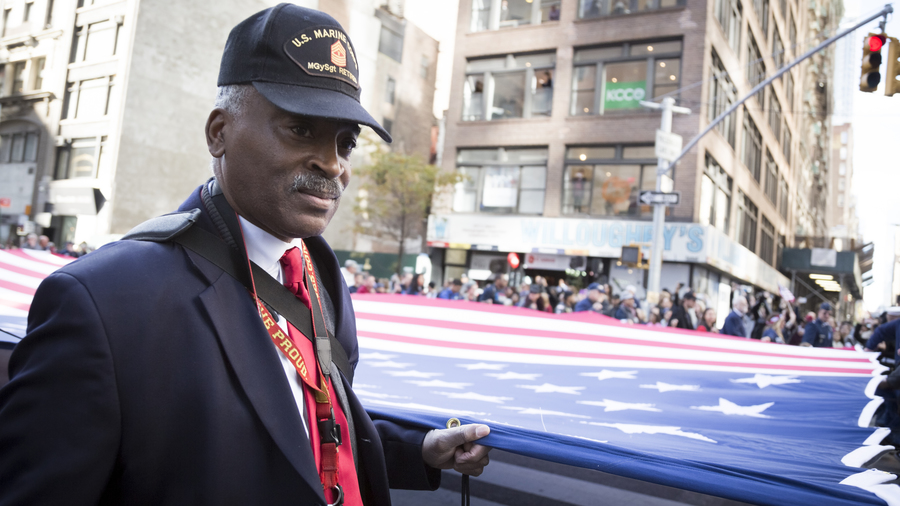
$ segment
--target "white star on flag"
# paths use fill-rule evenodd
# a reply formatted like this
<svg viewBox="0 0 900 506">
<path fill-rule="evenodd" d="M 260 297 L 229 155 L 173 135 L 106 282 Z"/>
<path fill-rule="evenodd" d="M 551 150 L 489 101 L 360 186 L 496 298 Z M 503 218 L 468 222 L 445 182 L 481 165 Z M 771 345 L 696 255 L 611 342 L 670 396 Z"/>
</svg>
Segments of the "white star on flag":
<svg viewBox="0 0 900 506">
<path fill-rule="evenodd" d="M 605 407 L 604 412 L 631 410 L 638 410 L 656 412 L 661 412 L 661 410 L 653 407 L 655 404 L 635 403 L 627 403 L 605 399 L 602 401 L 576 401 L 580 404 Z"/>
<path fill-rule="evenodd" d="M 495 378 L 499 380 L 508 380 L 512 379 L 533 381 L 542 374 L 515 373 L 517 372 L 508 371 L 503 373 L 486 373 L 486 376 L 490 376 Z"/>
<path fill-rule="evenodd" d="M 727 415 L 738 415 L 755 417 L 760 418 L 772 418 L 761 413 L 775 403 L 773 402 L 750 406 L 740 406 L 723 398 L 719 398 L 719 406 L 692 406 L 691 409 L 694 409 L 720 412 Z"/>
<path fill-rule="evenodd" d="M 615 428 L 628 434 L 662 434 L 678 436 L 709 442 L 716 443 L 716 441 L 697 433 L 686 432 L 682 431 L 680 427 L 640 425 L 616 423 L 582 422 L 597 426 L 603 426 Z"/>
<path fill-rule="evenodd" d="M 408 363 L 401 363 L 389 360 L 385 361 L 375 362 L 367 362 L 367 365 L 380 368 L 404 368 L 414 364 Z"/>
<path fill-rule="evenodd" d="M 453 392 L 439 392 L 435 391 L 434 394 L 443 395 L 449 398 L 454 399 L 475 400 L 494 403 L 501 404 L 509 400 L 514 400 L 510 397 L 492 396 L 484 395 L 472 392 L 459 393 Z"/>
<path fill-rule="evenodd" d="M 601 381 L 608 379 L 636 379 L 635 375 L 639 372 L 637 371 L 611 371 L 605 369 L 599 372 L 585 373 L 581 373 L 580 376 L 594 377 Z"/>
<path fill-rule="evenodd" d="M 428 372 L 423 372 L 412 370 L 406 371 L 385 371 L 385 373 L 395 377 L 403 377 L 426 378 L 426 379 L 430 378 L 443 375 L 442 373 Z"/>
<path fill-rule="evenodd" d="M 584 390 L 586 387 L 559 386 L 548 383 L 544 383 L 543 385 L 515 385 L 519 388 L 532 389 L 537 393 L 562 393 L 576 395 L 580 395 L 580 390 Z"/>
<path fill-rule="evenodd" d="M 471 383 L 453 382 L 448 382 L 440 380 L 430 380 L 426 381 L 410 380 L 405 381 L 407 382 L 422 387 L 449 388 L 457 389 L 461 389 L 467 386 L 471 386 Z"/>
<path fill-rule="evenodd" d="M 508 366 L 504 364 L 495 364 L 480 362 L 481 363 L 465 364 L 457 364 L 457 368 L 458 367 L 464 368 L 468 370 L 501 370 Z"/>
<path fill-rule="evenodd" d="M 756 374 L 751 378 L 743 378 L 730 381 L 736 383 L 754 383 L 761 389 L 771 385 L 778 385 L 795 383 L 799 383 L 803 382 L 795 377 L 797 376 L 774 376 L 762 374 Z"/>
<path fill-rule="evenodd" d="M 371 352 L 367 353 L 362 353 L 358 355 L 361 360 L 388 360 L 396 357 L 398 355 L 389 354 L 385 354 L 378 352 Z"/>
<path fill-rule="evenodd" d="M 640 388 L 653 389 L 657 389 L 660 393 L 671 391 L 700 391 L 700 385 L 675 385 L 662 382 L 658 382 L 654 385 L 647 384 L 645 385 L 640 385 Z"/>
</svg>

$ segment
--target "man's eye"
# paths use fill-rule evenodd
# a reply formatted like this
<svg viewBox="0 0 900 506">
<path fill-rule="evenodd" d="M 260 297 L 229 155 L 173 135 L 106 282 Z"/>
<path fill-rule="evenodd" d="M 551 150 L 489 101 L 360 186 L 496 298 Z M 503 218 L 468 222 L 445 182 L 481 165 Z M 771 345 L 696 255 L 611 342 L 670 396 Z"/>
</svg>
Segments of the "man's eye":
<svg viewBox="0 0 900 506">
<path fill-rule="evenodd" d="M 356 141 L 352 139 L 348 139 L 342 143 L 342 147 L 347 151 L 351 151 L 357 147 L 357 145 Z"/>
<path fill-rule="evenodd" d="M 308 127 L 300 126 L 295 126 L 297 127 L 292 127 L 291 130 L 297 135 L 303 137 L 312 137 L 311 131 Z"/>
</svg>

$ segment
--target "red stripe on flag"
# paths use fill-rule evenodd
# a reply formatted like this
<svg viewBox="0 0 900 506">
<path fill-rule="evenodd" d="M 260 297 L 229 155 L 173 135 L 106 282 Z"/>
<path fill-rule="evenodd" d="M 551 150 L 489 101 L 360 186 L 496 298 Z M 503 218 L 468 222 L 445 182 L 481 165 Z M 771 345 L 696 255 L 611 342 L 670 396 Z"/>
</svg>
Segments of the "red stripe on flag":
<svg viewBox="0 0 900 506">
<path fill-rule="evenodd" d="M 66 264 L 62 264 L 55 262 L 53 262 L 40 258 L 36 255 L 30 255 L 20 249 L 11 249 L 9 250 L 5 250 L 5 252 L 28 260 L 38 262 L 58 268 L 62 267 Z M 60 255 L 53 254 L 53 256 L 57 258 L 69 260 L 68 257 L 64 257 Z"/>
<path fill-rule="evenodd" d="M 448 348 L 518 354 L 553 356 L 631 361 L 637 360 L 647 362 L 730 367 L 737 367 L 759 369 L 772 369 L 811 372 L 859 374 L 868 374 L 865 370 L 831 367 L 822 367 L 770 364 L 759 364 L 713 361 L 659 358 L 564 351 L 558 350 L 517 348 L 500 346 L 465 343 L 460 343 L 378 333 L 362 331 L 358 335 L 382 340 Z"/>
<path fill-rule="evenodd" d="M 554 338 L 653 347 L 713 352 L 732 353 L 793 359 L 802 358 L 813 358 L 817 360 L 824 360 L 846 362 L 870 363 L 869 358 L 817 357 L 805 357 L 792 354 L 758 351 L 753 351 L 685 344 L 584 334 L 555 331 L 503 327 L 479 324 L 466 323 L 410 317 L 357 312 L 357 318 L 395 323 L 419 325 L 466 331 L 521 336 Z"/>
<path fill-rule="evenodd" d="M 8 307 L 25 311 L 30 311 L 30 305 L 24 303 L 11 301 L 4 299 L 0 299 L 0 306 Z"/>
<path fill-rule="evenodd" d="M 23 267 L 17 266 L 0 261 L 0 268 L 16 273 L 36 278 L 41 280 L 47 277 L 50 274 L 45 274 L 40 272 L 31 270 Z"/>
<path fill-rule="evenodd" d="M 0 279 L 0 288 L 6 289 L 27 295 L 34 296 L 36 289 L 8 281 Z"/>
</svg>

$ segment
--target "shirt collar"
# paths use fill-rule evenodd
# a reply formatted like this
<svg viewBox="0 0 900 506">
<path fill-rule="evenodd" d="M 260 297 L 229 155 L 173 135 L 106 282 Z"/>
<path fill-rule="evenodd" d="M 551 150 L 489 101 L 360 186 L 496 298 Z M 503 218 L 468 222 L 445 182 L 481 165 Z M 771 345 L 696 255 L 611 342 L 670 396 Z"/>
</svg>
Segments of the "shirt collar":
<svg viewBox="0 0 900 506">
<path fill-rule="evenodd" d="M 286 251 L 301 244 L 300 239 L 296 239 L 290 243 L 284 242 L 239 216 L 241 226 L 249 259 L 261 267 L 276 279 L 280 279 L 281 270 L 280 259 Z"/>
</svg>

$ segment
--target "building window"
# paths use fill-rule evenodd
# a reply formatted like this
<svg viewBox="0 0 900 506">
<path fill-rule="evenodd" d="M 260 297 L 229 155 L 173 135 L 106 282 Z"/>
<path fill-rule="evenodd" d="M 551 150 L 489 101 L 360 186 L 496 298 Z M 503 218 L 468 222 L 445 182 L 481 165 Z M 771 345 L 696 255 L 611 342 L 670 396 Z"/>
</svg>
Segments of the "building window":
<svg viewBox="0 0 900 506">
<path fill-rule="evenodd" d="M 769 0 L 754 0 L 754 7 L 756 11 L 757 16 L 762 29 L 763 34 L 767 35 L 768 33 L 769 4 Z"/>
<path fill-rule="evenodd" d="M 470 60 L 467 64 L 467 76 L 464 84 L 463 113 L 463 121 L 491 120 L 511 118 L 524 118 L 550 115 L 552 102 L 552 81 L 555 64 L 555 52 L 526 55 L 511 55 L 486 59 Z"/>
<path fill-rule="evenodd" d="M 578 14 L 580 19 L 587 19 L 611 15 L 622 15 L 651 10 L 680 6 L 684 6 L 687 0 L 580 0 Z"/>
<path fill-rule="evenodd" d="M 742 18 L 742 6 L 740 0 L 716 0 L 714 7 L 715 14 L 729 44 L 733 51 L 738 52 L 740 45 L 740 37 Z"/>
<path fill-rule="evenodd" d="M 567 148 L 563 187 L 563 214 L 585 214 L 599 216 L 650 216 L 652 212 L 651 206 L 641 205 L 639 201 L 640 190 L 656 190 L 656 164 L 653 146 L 618 146 L 595 146 L 571 147 Z M 663 186 L 664 191 L 671 191 L 673 187 L 672 178 L 666 177 Z"/>
<path fill-rule="evenodd" d="M 402 57 L 404 38 L 403 33 L 398 32 L 383 24 L 382 24 L 379 43 L 379 52 L 399 62 L 402 62 Z"/>
<path fill-rule="evenodd" d="M 107 136 L 95 137 L 73 139 L 71 143 L 57 148 L 57 159 L 55 179 L 59 180 L 67 179 L 99 178 L 108 164 L 106 148 Z"/>
<path fill-rule="evenodd" d="M 34 82 L 33 90 L 41 90 L 43 86 L 45 66 L 46 66 L 46 58 L 42 57 L 36 59 L 33 61 L 34 75 Z"/>
<path fill-rule="evenodd" d="M 730 79 L 717 53 L 713 50 L 712 55 L 712 67 L 711 71 L 714 79 L 710 92 L 710 103 L 708 109 L 708 121 L 711 122 L 735 103 L 737 91 L 736 88 Z M 733 112 L 715 127 L 727 140 L 732 147 L 735 148 L 735 115 Z"/>
<path fill-rule="evenodd" d="M 846 145 L 848 142 L 849 138 L 848 133 L 847 131 L 844 131 L 840 133 L 840 140 L 841 144 Z"/>
<path fill-rule="evenodd" d="M 779 181 L 779 203 L 778 208 L 779 212 L 783 219 L 787 220 L 788 216 L 789 204 L 789 194 L 787 185 L 785 180 L 782 176 Z"/>
<path fill-rule="evenodd" d="M 841 147 L 839 150 L 839 156 L 841 160 L 846 160 L 847 158 L 848 151 L 846 147 Z"/>
<path fill-rule="evenodd" d="M 476 32 L 544 23 L 550 21 L 559 21 L 561 0 L 472 0 L 472 12 L 471 31 Z"/>
<path fill-rule="evenodd" d="M 701 186 L 701 196 L 699 218 L 700 224 L 712 225 L 723 233 L 728 234 L 733 180 L 707 152 L 706 159 L 706 170 L 702 177 Z"/>
<path fill-rule="evenodd" d="M 395 104 L 395 95 L 396 81 L 391 77 L 387 77 L 385 89 L 385 102 L 391 104 Z"/>
<path fill-rule="evenodd" d="M 751 86 L 755 86 L 765 80 L 766 71 L 761 52 L 751 33 L 748 38 L 747 75 L 748 80 Z M 761 106 L 764 104 L 764 93 L 758 93 L 755 98 Z"/>
<path fill-rule="evenodd" d="M 422 55 L 420 61 L 419 74 L 422 79 L 427 79 L 429 71 L 430 65 L 430 60 L 426 55 Z"/>
<path fill-rule="evenodd" d="M 775 260 L 775 229 L 773 224 L 764 216 L 762 216 L 761 221 L 760 254 L 758 255 L 767 263 L 774 266 Z"/>
<path fill-rule="evenodd" d="M 770 151 L 767 148 L 766 153 L 766 177 L 765 192 L 768 199 L 773 205 L 777 204 L 777 193 L 778 169 Z"/>
<path fill-rule="evenodd" d="M 612 111 L 642 109 L 640 102 L 648 97 L 657 98 L 677 91 L 680 87 L 680 74 L 682 41 L 665 41 L 661 42 L 638 42 L 576 50 L 574 57 L 574 74 L 570 115 L 586 115 L 605 114 Z"/>
<path fill-rule="evenodd" d="M 53 19 L 53 14 L 54 0 L 47 0 L 46 4 L 45 23 L 45 28 L 51 28 Z"/>
<path fill-rule="evenodd" d="M 3 17 L 2 24 L 3 22 L 2 31 L 2 36 L 6 37 L 7 30 L 9 27 L 9 17 L 12 9 L 10 7 L 3 10 Z"/>
<path fill-rule="evenodd" d="M 100 118 L 107 115 L 111 111 L 112 100 L 114 96 L 113 87 L 115 83 L 115 76 L 106 77 L 86 80 L 75 83 L 70 83 L 71 87 L 67 90 L 64 102 L 64 114 L 62 119 L 91 119 Z"/>
<path fill-rule="evenodd" d="M 775 65 L 775 70 L 780 69 L 784 64 L 784 48 L 782 39 L 776 27 L 773 34 L 773 58 Z"/>
<path fill-rule="evenodd" d="M 769 90 L 769 110 L 768 119 L 770 128 L 773 133 L 776 140 L 780 142 L 781 138 L 782 112 L 780 104 L 773 88 L 770 85 Z"/>
<path fill-rule="evenodd" d="M 751 251 L 756 252 L 756 232 L 758 216 L 758 207 L 742 192 L 738 190 L 738 205 L 737 226 L 736 235 L 739 243 Z"/>
<path fill-rule="evenodd" d="M 840 162 L 839 165 L 839 175 L 843 176 L 846 175 L 847 171 L 847 166 L 845 162 Z"/>
<path fill-rule="evenodd" d="M 0 135 L 0 163 L 15 163 L 36 162 L 39 142 L 39 132 L 20 132 L 18 133 L 6 134 Z"/>
<path fill-rule="evenodd" d="M 100 61 L 115 56 L 121 30 L 116 22 L 110 20 L 86 25 L 77 29 L 72 48 L 71 63 Z"/>
<path fill-rule="evenodd" d="M 750 171 L 756 181 L 760 183 L 761 171 L 762 149 L 762 141 L 761 134 L 750 116 L 748 111 L 744 109 L 744 124 L 741 151 L 741 157 L 744 164 Z"/>
<path fill-rule="evenodd" d="M 471 212 L 533 214 L 542 214 L 546 184 L 547 148 L 498 148 L 496 149 L 459 149 L 457 156 L 457 170 L 468 178 L 465 181 L 456 185 L 452 209 L 457 212 Z"/>
<path fill-rule="evenodd" d="M 33 0 L 29 1 L 26 1 L 24 5 L 23 18 L 23 23 L 26 23 L 30 21 L 31 14 L 33 6 Z"/>
<path fill-rule="evenodd" d="M 843 206 L 844 208 L 844 196 L 843 194 L 839 194 L 837 200 L 837 206 L 842 208 Z"/>
<path fill-rule="evenodd" d="M 790 165 L 791 163 L 791 150 L 792 136 L 786 124 L 783 129 L 783 139 L 782 144 L 783 154 L 787 163 Z"/>
<path fill-rule="evenodd" d="M 794 99 L 794 82 L 792 74 L 789 70 L 784 76 L 784 89 L 788 104 L 788 108 L 791 110 L 793 109 Z"/>
<path fill-rule="evenodd" d="M 794 19 L 792 14 L 789 14 L 788 23 L 790 44 L 792 48 L 797 48 L 797 31 Z"/>
<path fill-rule="evenodd" d="M 26 70 L 26 61 L 21 61 L 13 63 L 13 70 L 12 94 L 20 94 L 24 93 L 27 79 Z"/>
<path fill-rule="evenodd" d="M 842 178 L 838 180 L 838 187 L 839 191 L 844 191 L 846 187 L 846 183 L 844 178 Z"/>
</svg>

